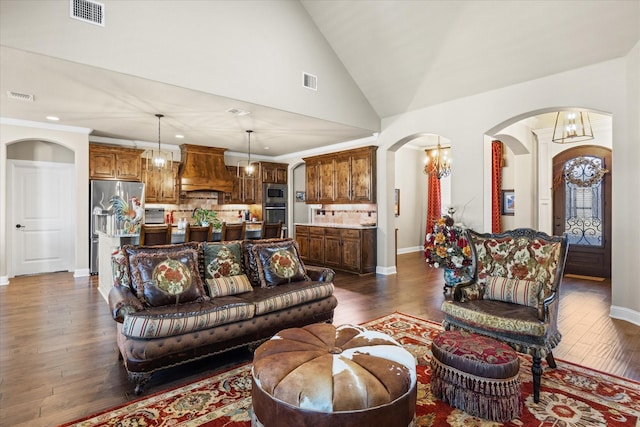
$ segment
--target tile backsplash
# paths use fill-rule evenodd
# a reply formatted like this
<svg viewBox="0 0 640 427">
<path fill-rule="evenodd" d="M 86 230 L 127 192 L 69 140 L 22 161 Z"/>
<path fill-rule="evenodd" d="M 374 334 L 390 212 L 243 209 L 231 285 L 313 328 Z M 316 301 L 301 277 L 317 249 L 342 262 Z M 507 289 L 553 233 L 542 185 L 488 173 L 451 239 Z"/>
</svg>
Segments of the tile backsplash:
<svg viewBox="0 0 640 427">
<path fill-rule="evenodd" d="M 329 205 L 316 205 L 311 209 L 310 222 L 313 224 L 320 224 L 361 225 L 377 225 L 377 205 L 373 204 L 341 205 L 327 204 Z"/>
</svg>

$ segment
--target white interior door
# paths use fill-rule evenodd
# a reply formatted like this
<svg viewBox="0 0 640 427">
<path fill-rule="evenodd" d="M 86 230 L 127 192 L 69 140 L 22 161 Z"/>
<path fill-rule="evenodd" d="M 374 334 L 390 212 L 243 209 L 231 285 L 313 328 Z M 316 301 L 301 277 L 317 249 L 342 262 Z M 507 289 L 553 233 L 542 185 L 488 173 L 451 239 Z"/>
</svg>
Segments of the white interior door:
<svg viewBox="0 0 640 427">
<path fill-rule="evenodd" d="M 75 188 L 73 176 L 74 165 L 66 163 L 8 160 L 9 175 L 8 180 L 10 214 L 9 218 L 10 253 L 13 275 L 21 275 L 70 270 L 73 268 L 74 240 L 72 224 L 74 224 Z"/>
</svg>

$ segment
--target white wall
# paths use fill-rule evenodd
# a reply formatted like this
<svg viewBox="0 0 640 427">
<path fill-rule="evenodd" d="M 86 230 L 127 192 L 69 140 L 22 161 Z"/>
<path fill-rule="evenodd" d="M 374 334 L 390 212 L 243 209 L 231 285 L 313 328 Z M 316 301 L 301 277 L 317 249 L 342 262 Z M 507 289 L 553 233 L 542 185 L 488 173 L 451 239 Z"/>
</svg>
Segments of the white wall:
<svg viewBox="0 0 640 427">
<path fill-rule="evenodd" d="M 14 142 L 29 140 L 39 140 L 57 143 L 73 151 L 75 156 L 75 180 L 77 188 L 69 189 L 69 193 L 75 195 L 76 217 L 74 243 L 75 248 L 74 261 L 75 268 L 74 273 L 75 277 L 89 275 L 88 254 L 89 246 L 88 199 L 89 195 L 88 156 L 88 137 L 89 129 L 74 128 L 62 126 L 51 126 L 44 128 L 39 125 L 30 126 L 27 122 L 23 126 L 17 125 L 9 125 L 4 122 L 0 122 L 0 195 L 0 256 L 0 284 L 8 284 L 9 267 L 7 263 L 7 251 L 12 250 L 7 245 L 7 237 L 9 224 L 7 222 L 7 145 Z"/>
<path fill-rule="evenodd" d="M 17 1 L 0 1 L 0 35 L 3 45 L 160 82 L 305 115 L 374 130 L 379 130 L 379 118 L 299 1 L 190 1 L 148 1 L 134 0 L 105 2 L 105 27 L 91 25 L 69 18 L 69 1 L 32 0 L 27 2 Z M 302 87 L 302 72 L 317 75 L 319 91 L 313 91 Z"/>
<path fill-rule="evenodd" d="M 487 219 L 490 215 L 490 206 L 485 205 L 483 196 L 490 189 L 486 187 L 484 165 L 487 154 L 483 149 L 485 135 L 492 136 L 505 127 L 526 117 L 570 106 L 582 107 L 611 114 L 613 118 L 613 151 L 616 175 L 623 178 L 615 180 L 613 191 L 613 260 L 612 286 L 613 304 L 629 310 L 628 316 L 640 324 L 640 287 L 635 285 L 640 273 L 640 265 L 637 261 L 637 255 L 640 251 L 640 228 L 636 223 L 639 195 L 638 175 L 640 126 L 638 116 L 640 97 L 637 80 L 640 62 L 637 45 L 629 56 L 562 73 L 383 119 L 383 129 L 378 138 L 378 195 L 379 205 L 378 272 L 394 272 L 393 241 L 389 237 L 395 226 L 392 215 L 395 162 L 397 144 L 415 134 L 430 133 L 444 135 L 451 140 L 453 162 L 452 185 L 452 205 L 466 205 L 465 223 L 472 228 L 486 231 Z M 636 261 L 631 260 L 632 253 Z"/>
</svg>

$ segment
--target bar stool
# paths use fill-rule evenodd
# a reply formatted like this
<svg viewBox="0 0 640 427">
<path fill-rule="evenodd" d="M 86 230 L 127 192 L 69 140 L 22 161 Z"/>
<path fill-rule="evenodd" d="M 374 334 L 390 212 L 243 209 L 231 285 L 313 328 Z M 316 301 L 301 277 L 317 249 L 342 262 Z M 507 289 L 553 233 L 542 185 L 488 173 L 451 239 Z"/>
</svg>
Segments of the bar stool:
<svg viewBox="0 0 640 427">
<path fill-rule="evenodd" d="M 245 240 L 246 228 L 246 221 L 239 224 L 228 224 L 224 221 L 222 225 L 221 238 L 222 241 L 241 240 Z"/>
<path fill-rule="evenodd" d="M 207 226 L 198 226 L 192 225 L 188 223 L 185 230 L 185 242 L 204 242 L 211 241 L 212 225 L 210 224 Z"/>
<path fill-rule="evenodd" d="M 282 228 L 283 224 L 281 220 L 276 223 L 271 223 L 263 222 L 261 232 L 260 239 L 272 238 L 281 238 L 282 232 Z"/>
<path fill-rule="evenodd" d="M 171 244 L 171 226 L 167 224 L 161 225 L 148 225 L 142 224 L 140 227 L 140 231 L 139 246 L 151 246 L 156 245 Z"/>
</svg>

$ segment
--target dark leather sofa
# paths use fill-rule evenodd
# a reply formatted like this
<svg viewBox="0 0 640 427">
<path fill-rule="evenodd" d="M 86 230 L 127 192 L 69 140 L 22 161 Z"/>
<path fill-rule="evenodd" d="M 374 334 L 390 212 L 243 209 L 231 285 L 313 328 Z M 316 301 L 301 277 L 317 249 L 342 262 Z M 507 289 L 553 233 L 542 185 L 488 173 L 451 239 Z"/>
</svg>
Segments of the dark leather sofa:
<svg viewBox="0 0 640 427">
<path fill-rule="evenodd" d="M 109 294 L 109 304 L 117 329 L 117 344 L 130 380 L 134 382 L 136 394 L 140 394 L 154 372 L 241 347 L 253 349 L 280 330 L 320 322 L 332 322 L 337 300 L 333 294 L 333 271 L 327 268 L 305 267 L 300 260 L 296 242 L 291 239 L 267 239 L 216 243 L 210 242 L 177 244 L 145 247 L 125 246 L 112 255 L 114 285 Z"/>
</svg>

